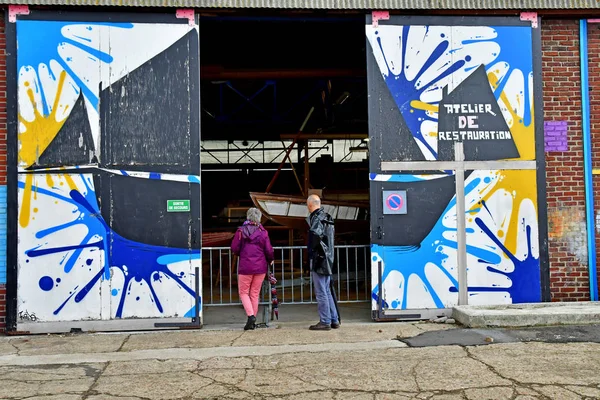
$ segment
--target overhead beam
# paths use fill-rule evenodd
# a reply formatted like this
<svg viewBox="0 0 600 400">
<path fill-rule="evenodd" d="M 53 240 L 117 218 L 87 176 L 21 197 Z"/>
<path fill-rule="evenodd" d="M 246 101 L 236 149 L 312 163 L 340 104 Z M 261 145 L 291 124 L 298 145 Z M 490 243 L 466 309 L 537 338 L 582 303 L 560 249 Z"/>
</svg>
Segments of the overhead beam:
<svg viewBox="0 0 600 400">
<path fill-rule="evenodd" d="M 201 147 L 201 152 L 209 152 L 207 153 L 216 152 L 248 152 L 248 153 L 252 152 L 275 151 L 283 152 L 287 149 L 281 147 L 275 148 L 276 147 L 268 148 L 264 148 L 260 147 L 252 148 L 245 147 L 237 148 L 228 148 L 230 149 L 224 148 L 213 149 Z M 318 147 L 309 147 L 309 150 L 319 150 L 323 147 Z"/>
<path fill-rule="evenodd" d="M 300 140 L 339 140 L 360 139 L 364 139 L 368 138 L 368 133 L 308 133 L 297 136 L 299 135 L 293 134 L 283 134 L 279 136 L 283 140 L 288 140 L 293 139 L 297 137 L 299 141 Z"/>
<path fill-rule="evenodd" d="M 275 162 L 271 163 L 244 163 L 232 164 L 222 163 L 224 164 L 210 163 L 202 164 L 202 173 L 209 171 L 216 170 L 222 172 L 226 170 L 231 171 L 245 171 L 247 170 L 268 173 L 271 177 L 275 171 L 276 173 L 279 162 Z M 368 171 L 368 165 L 365 164 L 365 161 L 348 161 L 350 162 L 338 163 L 333 164 L 334 171 L 338 172 L 363 171 Z M 293 171 L 291 167 L 282 167 L 282 173 L 290 173 L 289 178 L 293 179 Z M 310 163 L 312 169 L 316 163 L 311 160 Z"/>
<path fill-rule="evenodd" d="M 223 80 L 246 79 L 291 79 L 314 78 L 366 77 L 366 69 L 337 69 L 333 68 L 325 69 L 263 69 L 259 70 L 227 69 L 218 66 L 208 65 L 201 67 L 200 76 L 201 80 Z"/>
</svg>

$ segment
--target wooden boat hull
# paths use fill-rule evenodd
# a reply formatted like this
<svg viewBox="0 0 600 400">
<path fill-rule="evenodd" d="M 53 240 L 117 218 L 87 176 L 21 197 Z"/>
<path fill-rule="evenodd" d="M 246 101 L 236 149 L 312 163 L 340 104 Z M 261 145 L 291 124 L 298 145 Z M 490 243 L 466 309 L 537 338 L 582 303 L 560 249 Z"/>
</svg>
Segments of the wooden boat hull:
<svg viewBox="0 0 600 400">
<path fill-rule="evenodd" d="M 234 232 L 202 232 L 202 247 L 226 247 L 230 246 L 234 236 Z"/>
<path fill-rule="evenodd" d="M 307 229 L 306 217 L 308 216 L 308 211 L 306 205 L 306 198 L 294 196 L 277 195 L 266 193 L 250 193 L 250 196 L 255 206 L 262 211 L 264 217 L 277 224 L 303 231 Z M 369 230 L 369 219 L 368 215 L 369 205 L 367 202 L 354 201 L 350 202 L 344 201 L 322 200 L 322 205 L 328 213 L 334 217 L 336 233 L 364 232 Z"/>
</svg>

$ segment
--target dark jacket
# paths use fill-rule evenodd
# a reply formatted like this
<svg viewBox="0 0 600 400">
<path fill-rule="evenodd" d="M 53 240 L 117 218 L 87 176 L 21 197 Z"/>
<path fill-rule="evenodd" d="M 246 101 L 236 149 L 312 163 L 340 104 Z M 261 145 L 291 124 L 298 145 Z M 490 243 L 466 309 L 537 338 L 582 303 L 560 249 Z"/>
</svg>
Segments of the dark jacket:
<svg viewBox="0 0 600 400">
<path fill-rule="evenodd" d="M 307 222 L 309 226 L 308 253 L 311 270 L 321 275 L 332 275 L 334 263 L 334 237 L 335 233 L 334 226 L 334 220 L 322 207 L 312 213 L 307 218 Z"/>
<path fill-rule="evenodd" d="M 262 225 L 252 225 L 248 224 L 238 228 L 234 237 L 231 248 L 233 253 L 240 257 L 238 275 L 250 275 L 267 273 L 268 266 L 274 259 L 274 252 L 267 232 Z"/>
</svg>

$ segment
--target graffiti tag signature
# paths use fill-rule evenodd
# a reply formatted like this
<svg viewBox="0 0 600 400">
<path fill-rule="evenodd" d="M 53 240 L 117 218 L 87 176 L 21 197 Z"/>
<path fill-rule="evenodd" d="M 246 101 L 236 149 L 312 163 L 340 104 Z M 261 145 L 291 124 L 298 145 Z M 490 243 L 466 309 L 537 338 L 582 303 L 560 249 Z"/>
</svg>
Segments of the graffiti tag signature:
<svg viewBox="0 0 600 400">
<path fill-rule="evenodd" d="M 18 315 L 20 320 L 34 322 L 38 320 L 37 315 L 36 317 L 35 313 L 30 313 L 26 310 L 24 311 L 20 311 Z"/>
</svg>

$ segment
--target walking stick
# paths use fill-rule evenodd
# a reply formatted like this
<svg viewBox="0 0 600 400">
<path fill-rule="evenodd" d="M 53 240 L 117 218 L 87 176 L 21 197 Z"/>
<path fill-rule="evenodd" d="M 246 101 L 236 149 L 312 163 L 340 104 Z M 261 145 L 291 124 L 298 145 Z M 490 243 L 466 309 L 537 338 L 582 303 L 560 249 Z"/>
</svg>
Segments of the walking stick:
<svg viewBox="0 0 600 400">
<path fill-rule="evenodd" d="M 335 287 L 333 279 L 333 274 L 332 277 L 330 280 L 330 289 L 332 297 L 334 301 L 335 306 L 338 317 L 338 321 L 341 323 L 341 316 L 339 310 L 336 292 L 335 291 Z"/>
</svg>

